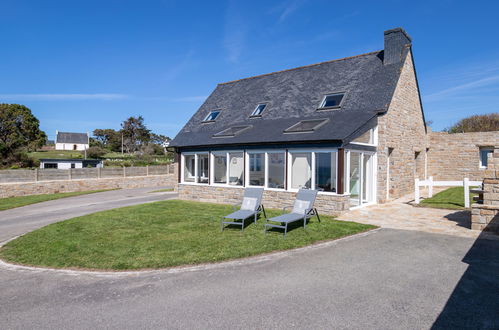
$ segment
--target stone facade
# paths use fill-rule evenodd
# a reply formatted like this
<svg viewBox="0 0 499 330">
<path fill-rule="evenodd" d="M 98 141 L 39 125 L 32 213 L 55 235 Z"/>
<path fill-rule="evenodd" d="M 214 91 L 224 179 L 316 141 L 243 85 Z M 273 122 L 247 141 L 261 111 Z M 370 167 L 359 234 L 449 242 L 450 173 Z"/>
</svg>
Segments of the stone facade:
<svg viewBox="0 0 499 330">
<path fill-rule="evenodd" d="M 425 173 L 426 151 L 427 143 L 425 125 L 419 97 L 418 87 L 411 52 L 409 52 L 405 62 L 391 102 L 387 113 L 378 117 L 378 149 L 377 198 L 380 203 L 402 196 L 413 191 L 415 178 L 425 179 Z"/>
<path fill-rule="evenodd" d="M 499 232 L 499 148 L 495 148 L 493 154 L 488 157 L 488 166 L 485 174 L 488 178 L 483 179 L 483 188 L 484 192 L 483 197 L 483 204 L 472 204 L 472 213 L 471 217 L 472 229 L 477 230 L 482 230 Z"/>
<path fill-rule="evenodd" d="M 178 184 L 179 199 L 225 204 L 233 204 L 241 202 L 244 191 L 244 188 L 219 187 L 204 185 L 200 185 Z M 318 194 L 316 199 L 315 206 L 320 214 L 331 215 L 339 215 L 341 212 L 349 209 L 349 195 L 336 195 Z M 281 209 L 285 206 L 293 204 L 297 193 L 285 191 L 277 191 L 265 190 L 262 203 L 265 208 L 269 208 Z"/>
<path fill-rule="evenodd" d="M 111 178 L 77 180 L 55 181 L 34 182 L 26 183 L 10 183 L 0 184 L 0 198 L 44 194 L 71 192 L 94 190 L 122 188 L 124 189 L 129 188 L 167 186 L 176 187 L 177 183 L 177 174 L 169 174 L 167 175 L 155 175 L 143 177 Z"/>
<path fill-rule="evenodd" d="M 481 146 L 488 147 L 499 146 L 499 131 L 493 132 L 485 132 L 459 133 L 449 134 L 445 132 L 432 132 L 429 136 L 428 176 L 433 176 L 433 180 L 461 180 L 466 177 L 472 180 L 483 180 L 486 176 L 485 174 L 486 170 L 479 165 L 480 159 L 479 150 Z"/>
</svg>

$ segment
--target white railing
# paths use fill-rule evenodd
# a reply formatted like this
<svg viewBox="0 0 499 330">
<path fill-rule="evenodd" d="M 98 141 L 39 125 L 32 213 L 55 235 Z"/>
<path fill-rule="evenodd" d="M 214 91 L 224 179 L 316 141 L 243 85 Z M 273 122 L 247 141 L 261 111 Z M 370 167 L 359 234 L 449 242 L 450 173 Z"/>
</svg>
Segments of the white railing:
<svg viewBox="0 0 499 330">
<path fill-rule="evenodd" d="M 482 181 L 471 181 L 467 178 L 465 178 L 461 181 L 433 181 L 433 177 L 430 176 L 427 180 L 423 180 L 415 179 L 415 196 L 414 198 L 415 204 L 419 204 L 421 198 L 420 191 L 420 187 L 428 187 L 428 198 L 431 198 L 433 195 L 433 187 L 439 186 L 444 187 L 460 186 L 464 187 L 464 204 L 466 208 L 470 207 L 469 194 L 470 193 L 469 188 L 472 186 L 480 186 L 482 183 Z"/>
</svg>

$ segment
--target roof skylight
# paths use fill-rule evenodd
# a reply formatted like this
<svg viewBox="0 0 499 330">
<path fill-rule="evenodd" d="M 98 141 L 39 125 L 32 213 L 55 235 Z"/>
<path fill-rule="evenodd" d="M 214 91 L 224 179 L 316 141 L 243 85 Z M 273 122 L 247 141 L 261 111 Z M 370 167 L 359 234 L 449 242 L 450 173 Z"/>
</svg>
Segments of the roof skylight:
<svg viewBox="0 0 499 330">
<path fill-rule="evenodd" d="M 251 115 L 251 117 L 260 117 L 265 109 L 267 105 L 268 104 L 262 103 L 260 105 L 259 103 Z"/>
<path fill-rule="evenodd" d="M 316 131 L 318 129 L 329 121 L 329 119 L 312 119 L 310 120 L 303 120 L 298 122 L 285 130 L 284 129 L 284 133 L 308 133 Z"/>
<path fill-rule="evenodd" d="M 234 126 L 221 131 L 213 135 L 213 137 L 233 137 L 252 127 L 251 125 L 248 125 L 244 126 Z"/>
<path fill-rule="evenodd" d="M 203 121 L 204 122 L 208 122 L 215 121 L 217 117 L 218 117 L 221 112 L 220 110 L 215 110 L 213 111 L 212 111 L 207 115 Z"/>
<path fill-rule="evenodd" d="M 320 109 L 330 109 L 337 108 L 341 107 L 341 105 L 343 98 L 345 94 L 343 93 L 333 93 L 335 94 L 331 94 L 325 95 L 323 99 L 319 108 Z"/>
</svg>

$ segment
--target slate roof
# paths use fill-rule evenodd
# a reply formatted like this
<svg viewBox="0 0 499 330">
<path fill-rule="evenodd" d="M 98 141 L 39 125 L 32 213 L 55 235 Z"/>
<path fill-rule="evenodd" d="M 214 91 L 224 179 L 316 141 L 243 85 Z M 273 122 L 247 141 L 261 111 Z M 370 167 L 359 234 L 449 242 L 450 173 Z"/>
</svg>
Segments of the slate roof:
<svg viewBox="0 0 499 330">
<path fill-rule="evenodd" d="M 61 132 L 57 132 L 56 141 L 56 143 L 80 144 L 88 144 L 89 142 L 87 133 L 79 133 Z"/>
<path fill-rule="evenodd" d="M 374 121 L 378 114 L 387 110 L 399 78 L 403 63 L 411 46 L 405 46 L 399 49 L 400 60 L 389 64 L 383 62 L 384 51 L 377 51 L 347 58 L 335 60 L 219 84 L 204 103 L 172 141 L 170 147 L 190 147 L 277 143 L 300 143 L 332 141 L 344 143 L 368 123 Z M 304 119 L 330 119 L 327 123 L 315 131 L 308 133 L 284 133 L 285 129 Z M 346 92 L 340 109 L 325 111 L 317 111 L 324 95 L 338 92 Z M 223 139 L 212 136 L 233 126 L 246 126 L 252 127 L 232 137 Z M 250 118 L 251 114 L 259 103 L 268 103 L 267 107 L 260 118 Z M 222 110 L 215 122 L 203 123 L 203 120 L 211 110 Z"/>
</svg>

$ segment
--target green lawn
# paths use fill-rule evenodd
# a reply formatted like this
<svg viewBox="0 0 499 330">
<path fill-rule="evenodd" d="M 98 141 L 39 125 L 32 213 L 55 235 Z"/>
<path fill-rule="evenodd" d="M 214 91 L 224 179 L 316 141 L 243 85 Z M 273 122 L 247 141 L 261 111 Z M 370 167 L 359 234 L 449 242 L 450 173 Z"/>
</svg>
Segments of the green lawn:
<svg viewBox="0 0 499 330">
<path fill-rule="evenodd" d="M 431 198 L 424 199 L 420 202 L 420 206 L 427 207 L 437 208 L 452 209 L 464 209 L 464 187 L 453 187 L 445 190 L 436 194 Z M 470 193 L 470 204 L 474 202 L 472 199 L 475 194 Z"/>
<path fill-rule="evenodd" d="M 41 202 L 58 199 L 88 194 L 106 191 L 112 190 L 114 189 L 108 189 L 106 190 L 98 190 L 88 191 L 74 192 L 62 193 L 48 194 L 34 195 L 14 197 L 4 198 L 0 198 L 0 211 L 14 208 L 28 205 Z"/>
<path fill-rule="evenodd" d="M 46 151 L 40 151 L 32 152 L 28 153 L 28 157 L 29 156 L 36 159 L 48 158 L 49 159 L 53 158 L 56 159 L 82 159 L 83 157 L 82 153 L 79 151 L 74 151 L 52 150 L 48 150 Z"/>
<path fill-rule="evenodd" d="M 214 262 L 304 246 L 318 241 L 334 239 L 373 229 L 373 226 L 350 222 L 338 221 L 326 216 L 321 217 L 321 224 L 313 217 L 305 230 L 298 222 L 283 240 L 282 232 L 270 231 L 266 236 L 263 232 L 263 219 L 258 220 L 257 224 L 247 221 L 248 225 L 242 233 L 239 228 L 227 228 L 224 232 L 220 232 L 220 218 L 232 211 L 232 206 L 174 200 L 168 200 L 106 211 L 72 219 L 50 225 L 27 234 L 10 242 L 0 249 L 0 257 L 14 263 L 61 268 L 103 269 L 116 270 L 158 268 L 173 266 Z M 274 216 L 281 213 L 276 210 L 268 210 L 268 216 Z"/>
<path fill-rule="evenodd" d="M 150 193 L 154 193 L 165 192 L 172 192 L 175 190 L 172 188 L 165 188 L 167 189 L 163 189 L 152 191 L 148 192 Z"/>
</svg>

